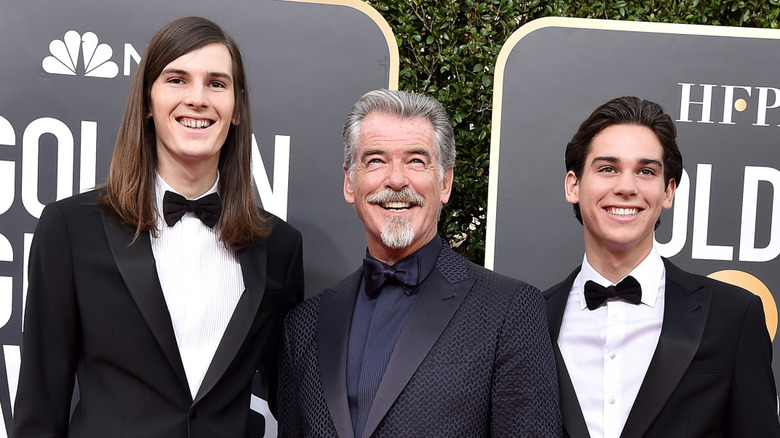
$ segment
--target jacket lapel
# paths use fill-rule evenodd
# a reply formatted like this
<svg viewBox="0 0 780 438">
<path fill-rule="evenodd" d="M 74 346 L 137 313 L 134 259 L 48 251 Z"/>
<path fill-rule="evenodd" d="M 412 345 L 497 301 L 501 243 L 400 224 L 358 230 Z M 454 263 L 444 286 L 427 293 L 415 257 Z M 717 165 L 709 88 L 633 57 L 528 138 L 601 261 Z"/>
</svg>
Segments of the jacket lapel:
<svg viewBox="0 0 780 438">
<path fill-rule="evenodd" d="M 546 303 L 546 315 L 551 339 L 557 343 L 560 329 L 567 300 L 573 283 L 580 270 L 579 266 L 562 282 L 543 292 Z"/>
<path fill-rule="evenodd" d="M 342 281 L 335 289 L 328 289 L 323 292 L 319 308 L 317 339 L 318 362 L 320 368 L 323 394 L 337 432 L 338 436 L 344 438 L 353 438 L 354 436 L 346 391 L 347 350 L 349 334 L 356 297 L 360 286 L 361 271 L 359 270 Z"/>
<path fill-rule="evenodd" d="M 239 251 L 238 255 L 245 287 L 228 324 L 194 401 L 198 401 L 210 391 L 223 375 L 247 337 L 258 311 L 263 298 L 266 284 L 267 250 L 267 240 L 263 239 Z"/>
<path fill-rule="evenodd" d="M 171 320 L 158 277 L 150 240 L 148 232 L 141 233 L 136 241 L 131 244 L 135 232 L 127 230 L 120 225 L 115 218 L 101 211 L 102 220 L 111 253 L 128 290 L 166 358 L 175 372 L 184 388 L 189 388 L 175 337 Z"/>
<path fill-rule="evenodd" d="M 408 318 L 396 343 L 367 418 L 362 437 L 370 437 L 438 339 L 472 287 L 476 279 L 467 275 L 466 261 L 456 256 L 445 245 L 438 261 L 442 261 L 442 254 L 446 254 L 448 264 L 454 264 L 452 271 L 464 273 L 464 278 L 448 278 L 436 267 L 422 286 L 419 297 Z"/>
<path fill-rule="evenodd" d="M 658 344 L 622 433 L 621 437 L 643 436 L 667 401 L 688 368 L 701 342 L 712 296 L 712 288 L 705 287 L 704 283 L 683 271 L 664 259 L 666 274 L 665 304 L 662 329 Z"/>
<path fill-rule="evenodd" d="M 558 373 L 562 419 L 566 436 L 579 437 L 588 437 L 589 433 L 575 390 L 557 342 L 567 300 L 573 283 L 580 270 L 578 267 L 568 278 L 561 283 L 544 292 L 546 303 L 548 327 L 553 345 Z"/>
</svg>

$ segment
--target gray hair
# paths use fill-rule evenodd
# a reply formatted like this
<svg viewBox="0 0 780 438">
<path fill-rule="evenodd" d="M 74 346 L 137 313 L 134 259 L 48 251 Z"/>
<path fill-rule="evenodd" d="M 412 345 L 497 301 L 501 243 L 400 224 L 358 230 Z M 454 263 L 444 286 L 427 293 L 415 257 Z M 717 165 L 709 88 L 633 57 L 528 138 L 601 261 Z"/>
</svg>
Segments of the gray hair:
<svg viewBox="0 0 780 438">
<path fill-rule="evenodd" d="M 456 154 L 455 141 L 453 128 L 445 109 L 437 100 L 422 94 L 397 90 L 378 89 L 364 94 L 353 106 L 347 117 L 343 130 L 344 152 L 344 165 L 348 172 L 350 179 L 354 180 L 355 154 L 358 148 L 358 141 L 362 120 L 371 113 L 376 112 L 404 119 L 423 119 L 429 121 L 434 127 L 434 148 L 439 164 L 439 179 L 442 180 L 447 170 L 454 167 Z"/>
</svg>

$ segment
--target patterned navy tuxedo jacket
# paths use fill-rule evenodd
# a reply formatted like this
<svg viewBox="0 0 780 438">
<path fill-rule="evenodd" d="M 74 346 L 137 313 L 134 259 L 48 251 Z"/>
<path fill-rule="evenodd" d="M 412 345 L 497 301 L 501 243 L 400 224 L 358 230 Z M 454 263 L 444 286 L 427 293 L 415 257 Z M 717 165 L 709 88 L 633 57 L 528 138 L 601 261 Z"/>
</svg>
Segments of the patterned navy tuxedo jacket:
<svg viewBox="0 0 780 438">
<path fill-rule="evenodd" d="M 525 283 L 499 275 L 465 260 L 445 245 L 439 255 L 435 269 L 425 283 L 397 342 L 369 413 L 362 437 L 560 437 L 561 432 L 555 364 L 546 322 L 544 301 L 539 290 Z M 362 275 L 359 269 L 333 288 L 311 298 L 290 313 L 285 323 L 280 382 L 279 437 L 353 437 L 346 391 L 347 344 L 352 314 Z"/>
</svg>

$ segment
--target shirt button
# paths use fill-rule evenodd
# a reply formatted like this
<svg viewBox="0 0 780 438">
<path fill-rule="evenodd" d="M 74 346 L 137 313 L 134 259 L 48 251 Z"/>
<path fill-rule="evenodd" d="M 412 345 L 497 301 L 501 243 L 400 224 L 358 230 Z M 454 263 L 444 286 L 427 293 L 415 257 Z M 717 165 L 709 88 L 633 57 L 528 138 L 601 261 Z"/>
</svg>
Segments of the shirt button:
<svg viewBox="0 0 780 438">
<path fill-rule="evenodd" d="M 616 355 L 613 351 L 612 353 L 609 354 L 609 358 L 611 359 L 615 359 Z"/>
<path fill-rule="evenodd" d="M 612 320 L 614 321 L 618 321 L 619 318 L 617 314 L 613 314 L 615 315 L 612 315 Z"/>
<path fill-rule="evenodd" d="M 615 399 L 614 396 L 610 396 L 609 400 L 608 401 L 609 404 L 613 404 L 615 403 Z"/>
</svg>

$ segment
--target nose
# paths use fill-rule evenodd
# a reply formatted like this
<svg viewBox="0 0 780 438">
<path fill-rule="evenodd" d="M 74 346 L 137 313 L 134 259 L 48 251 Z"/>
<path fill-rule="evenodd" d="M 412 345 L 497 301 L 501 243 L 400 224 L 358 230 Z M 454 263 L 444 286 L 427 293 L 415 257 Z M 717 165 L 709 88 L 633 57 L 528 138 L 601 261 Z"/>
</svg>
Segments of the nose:
<svg viewBox="0 0 780 438">
<path fill-rule="evenodd" d="M 396 191 L 400 190 L 408 185 L 408 179 L 406 174 L 406 170 L 403 164 L 400 160 L 392 160 L 388 167 L 388 174 L 386 178 L 386 186 Z"/>
<path fill-rule="evenodd" d="M 184 102 L 187 106 L 194 107 L 206 107 L 208 103 L 205 91 L 202 87 L 194 85 L 189 87 L 187 92 L 185 96 Z"/>
<path fill-rule="evenodd" d="M 631 196 L 636 195 L 638 191 L 636 181 L 635 175 L 630 172 L 623 172 L 618 178 L 614 187 L 614 191 L 616 195 L 623 196 Z"/>
</svg>

